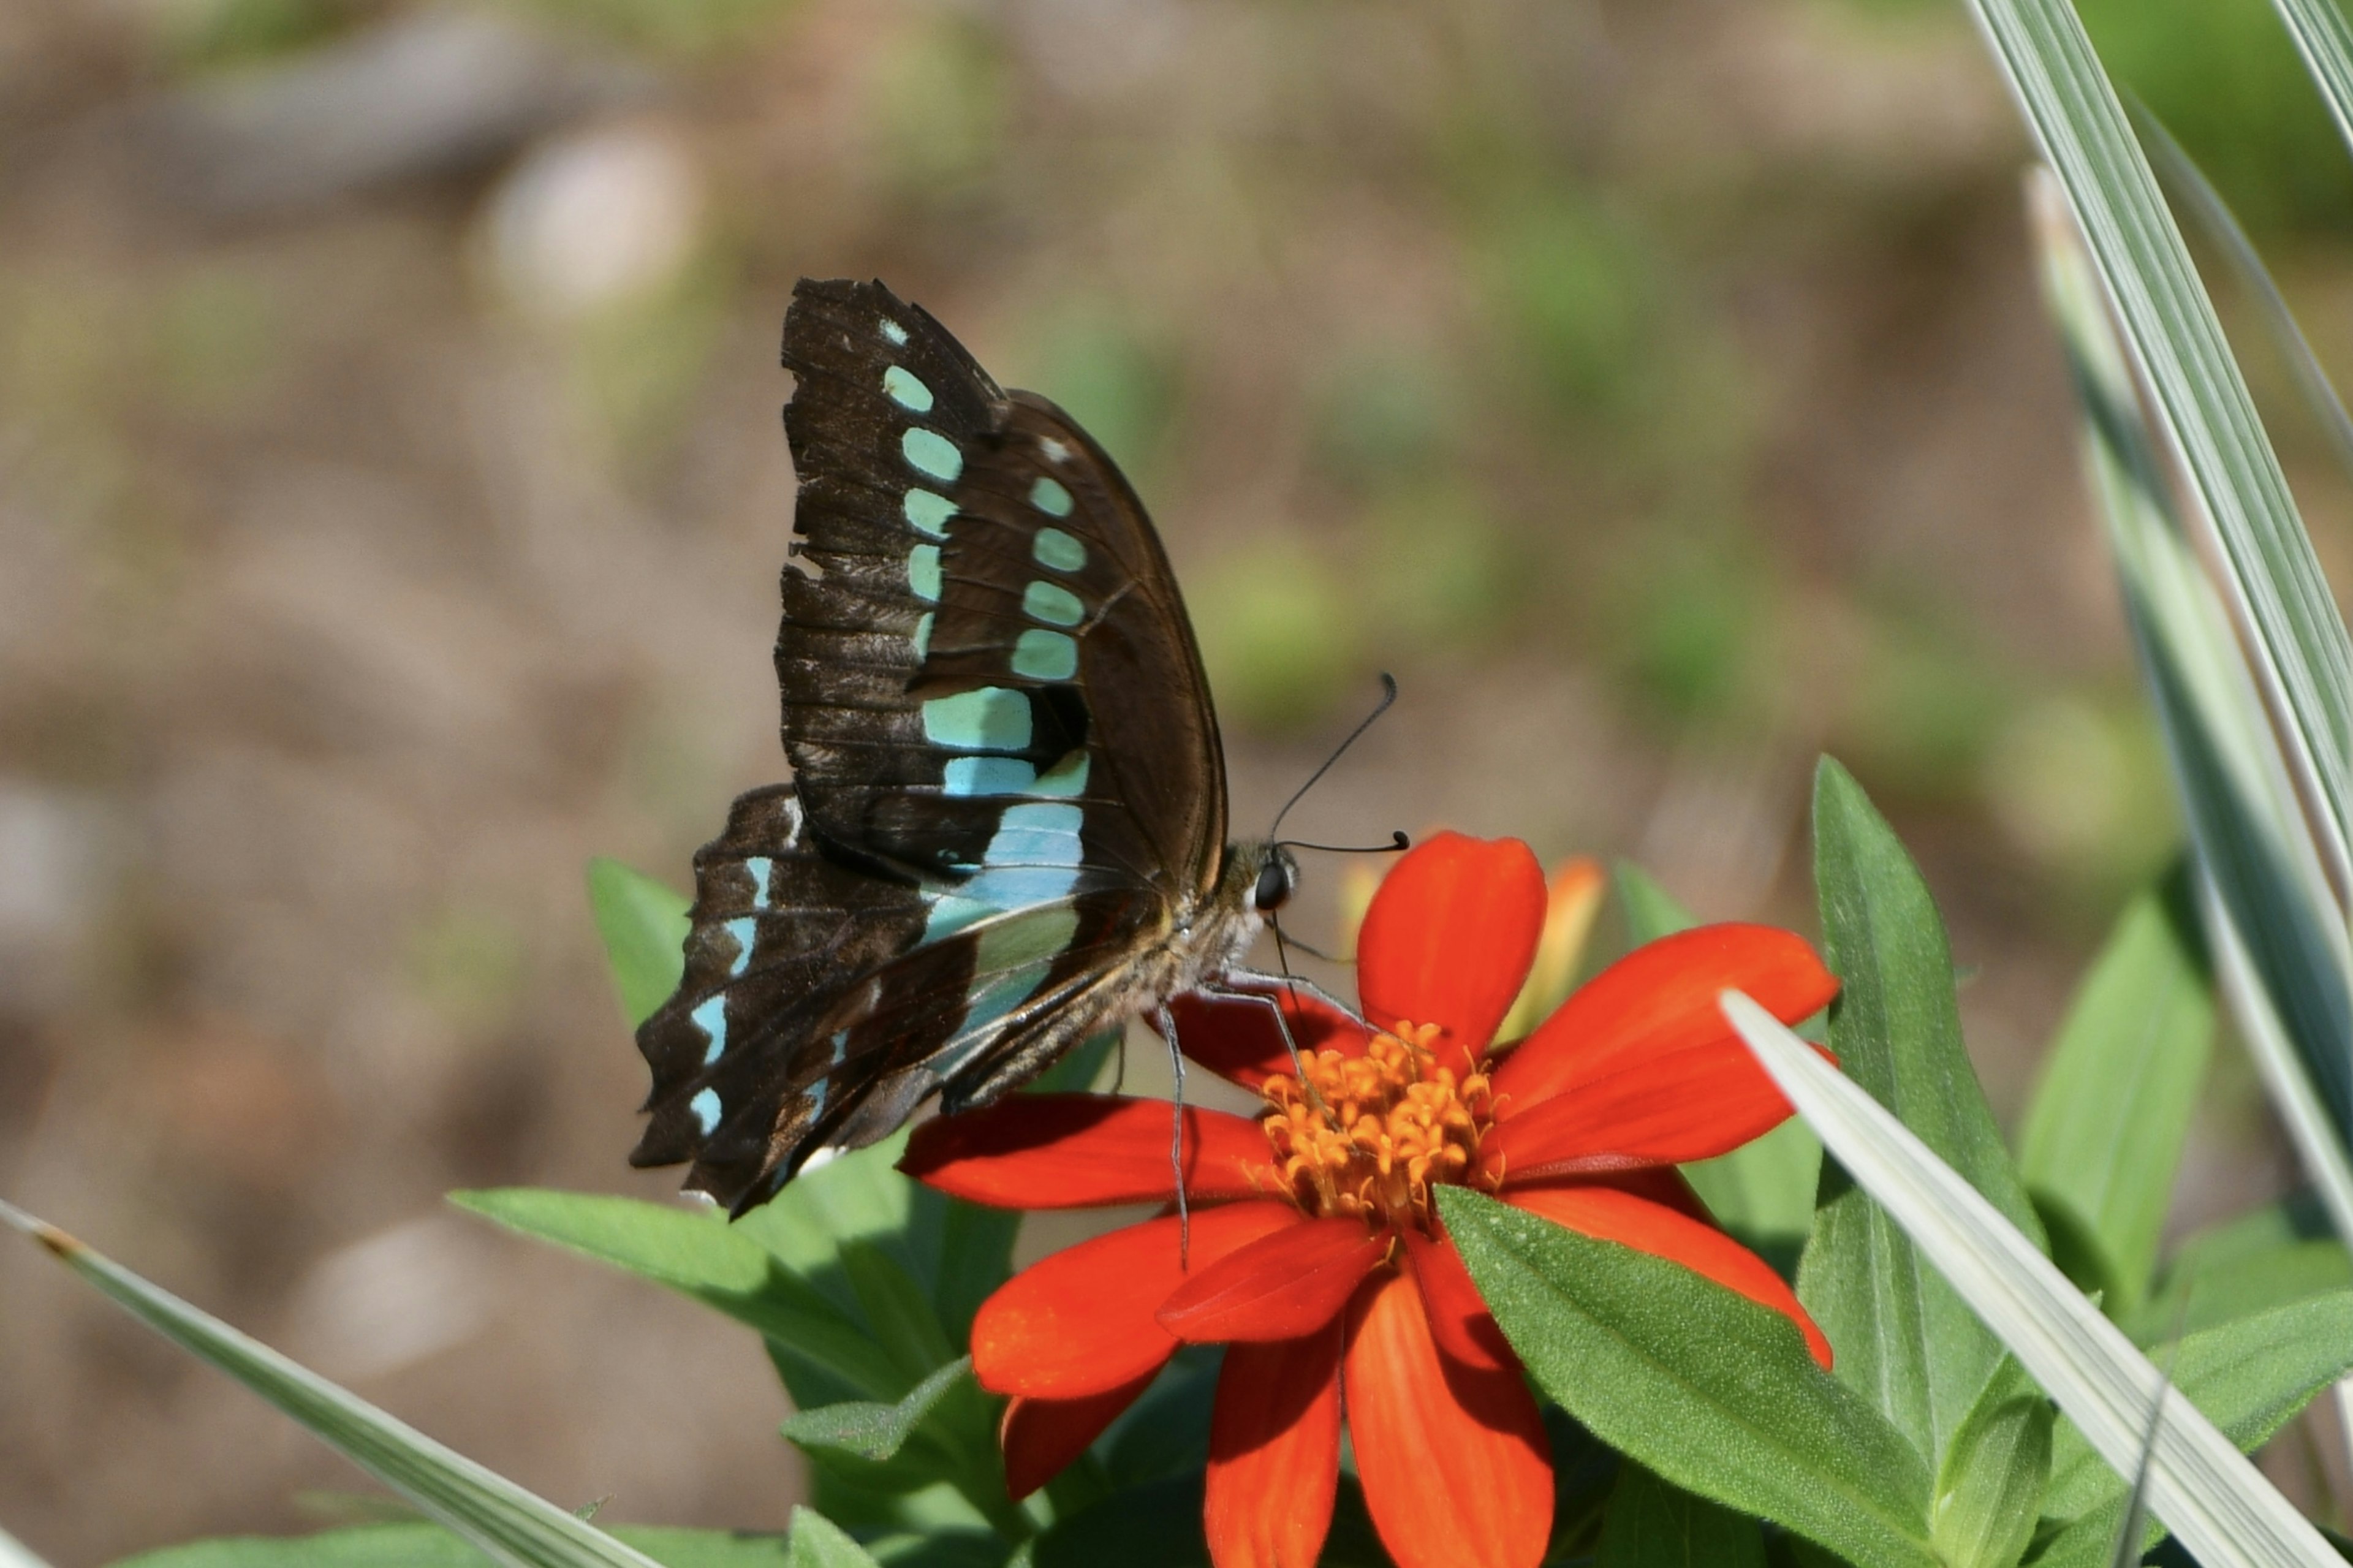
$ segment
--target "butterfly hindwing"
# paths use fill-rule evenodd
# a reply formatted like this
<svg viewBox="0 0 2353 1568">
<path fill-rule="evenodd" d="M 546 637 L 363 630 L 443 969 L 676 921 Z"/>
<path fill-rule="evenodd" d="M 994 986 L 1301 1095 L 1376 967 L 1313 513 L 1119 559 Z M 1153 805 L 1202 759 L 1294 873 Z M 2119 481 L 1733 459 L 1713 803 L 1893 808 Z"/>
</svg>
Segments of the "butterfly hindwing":
<svg viewBox="0 0 2353 1568">
<path fill-rule="evenodd" d="M 797 381 L 785 416 L 801 485 L 776 658 L 793 783 L 743 796 L 723 836 L 700 853 L 685 981 L 639 1034 L 655 1078 L 639 1164 L 693 1160 L 690 1183 L 740 1209 L 762 1200 L 820 1148 L 857 1147 L 886 1134 L 934 1092 L 954 1109 L 1001 1094 L 1133 1003 L 1139 966 L 1216 880 L 1224 826 L 1223 758 L 1190 630 L 1168 565 L 1141 505 L 1102 449 L 1046 400 L 1001 390 L 938 323 L 877 284 L 803 282 L 786 322 L 785 361 Z"/>
</svg>

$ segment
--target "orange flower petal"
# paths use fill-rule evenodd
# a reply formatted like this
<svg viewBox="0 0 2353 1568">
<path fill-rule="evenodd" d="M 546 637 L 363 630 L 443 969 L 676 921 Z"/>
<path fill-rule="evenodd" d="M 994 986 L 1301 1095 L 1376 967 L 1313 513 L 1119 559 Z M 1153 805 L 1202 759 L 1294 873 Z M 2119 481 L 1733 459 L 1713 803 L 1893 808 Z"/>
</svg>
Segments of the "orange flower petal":
<svg viewBox="0 0 2353 1568">
<path fill-rule="evenodd" d="M 1609 1093 L 1621 1104 L 1640 1101 L 1642 1085 L 1652 1081 L 1733 1104 L 1746 1104 L 1778 1092 L 1717 1009 L 1716 997 L 1726 987 L 1743 990 L 1783 1022 L 1795 1024 L 1829 1004 L 1838 984 L 1802 938 L 1773 927 L 1723 923 L 1675 933 L 1634 950 L 1582 986 L 1495 1069 L 1493 1080 L 1499 1121 L 1525 1117 L 1555 1096 Z"/>
<path fill-rule="evenodd" d="M 1383 1029 L 1402 1021 L 1441 1026 L 1451 1065 L 1461 1073 L 1489 1044 L 1527 977 L 1544 926 L 1547 895 L 1543 873 L 1531 849 L 1517 839 L 1480 840 L 1450 831 L 1432 836 L 1400 859 L 1382 884 L 1367 911 L 1358 942 L 1359 986 L 1366 1017 Z"/>
<path fill-rule="evenodd" d="M 1235 1344 L 1225 1353 L 1212 1418 L 1204 1521 L 1215 1568 L 1314 1568 L 1328 1530 L 1337 1482 L 1341 1422 L 1339 1371 L 1345 1326 L 1337 1318 L 1317 1333 L 1290 1342 Z"/>
<path fill-rule="evenodd" d="M 1442 1352 L 1473 1370 L 1517 1370 L 1520 1363 L 1502 1334 L 1450 1238 L 1435 1240 L 1409 1228 L 1402 1230 L 1410 1270 L 1427 1311 L 1433 1339 Z"/>
<path fill-rule="evenodd" d="M 1170 1295 L 1157 1314 L 1160 1324 L 1178 1340 L 1189 1342 L 1271 1342 L 1293 1340 L 1327 1326 L 1339 1316 L 1361 1279 L 1388 1255 L 1388 1237 L 1369 1232 L 1362 1219 L 1348 1217 L 1314 1220 L 1277 1232 L 1234 1250 L 1211 1267 L 1198 1269 Z"/>
<path fill-rule="evenodd" d="M 1788 1284 L 1765 1262 L 1719 1229 L 1631 1194 L 1599 1184 L 1507 1191 L 1504 1201 L 1588 1236 L 1625 1245 L 1676 1263 L 1788 1317 L 1800 1331 L 1814 1359 L 1825 1369 L 1831 1367 L 1831 1351 L 1826 1337 L 1798 1300 Z"/>
<path fill-rule="evenodd" d="M 1068 1094 L 1011 1096 L 987 1108 L 934 1118 L 915 1130 L 899 1169 L 955 1197 L 1002 1208 L 1049 1209 L 1174 1201 L 1176 1178 L 1170 1153 L 1175 1118 L 1166 1100 Z M 1256 1122 L 1227 1112 L 1187 1108 L 1185 1145 L 1186 1190 L 1195 1201 L 1252 1197 L 1283 1189 L 1264 1134 Z"/>
<path fill-rule="evenodd" d="M 1226 1079 L 1255 1090 L 1271 1076 L 1293 1072 L 1290 1052 L 1272 1009 L 1263 1003 L 1188 993 L 1171 999 L 1170 1005 L 1183 1054 Z M 1369 1037 L 1355 1020 L 1306 991 L 1236 984 L 1228 988 L 1271 999 L 1281 1007 L 1293 1043 L 1303 1056 L 1330 1048 L 1350 1057 L 1363 1056 Z"/>
<path fill-rule="evenodd" d="M 1673 1051 L 1648 1060 L 1621 1060 L 1616 1069 L 1523 1109 L 1496 1126 L 1480 1144 L 1482 1170 L 1510 1181 L 1546 1175 L 1676 1164 L 1721 1155 L 1772 1130 L 1791 1115 L 1791 1106 L 1742 1044 L 1735 1040 Z"/>
<path fill-rule="evenodd" d="M 1008 1401 L 1000 1426 L 1000 1444 L 1004 1457 L 1008 1495 L 1018 1501 L 1039 1489 L 1086 1451 L 1099 1436 L 1145 1392 L 1159 1371 L 1157 1366 L 1128 1383 L 1097 1394 L 1066 1401 L 1016 1397 Z"/>
<path fill-rule="evenodd" d="M 1191 1215 L 1189 1268 L 1180 1262 L 1180 1221 L 1172 1215 L 1113 1231 L 1051 1256 L 1005 1283 L 981 1306 L 970 1337 L 976 1376 L 991 1392 L 1061 1401 L 1106 1393 L 1158 1368 L 1178 1344 L 1156 1321 L 1155 1312 L 1190 1273 L 1208 1268 L 1231 1251 L 1274 1231 L 1303 1224 L 1303 1216 L 1286 1203 L 1253 1202 L 1199 1211 Z"/>
<path fill-rule="evenodd" d="M 1713 1218 L 1680 1171 L 1670 1165 L 1617 1171 L 1597 1174 L 1550 1177 L 1524 1182 L 1515 1179 L 1507 1184 L 1510 1193 L 1535 1188 L 1608 1186 L 1661 1205 L 1704 1225 L 1714 1225 Z"/>
<path fill-rule="evenodd" d="M 1391 1276 L 1370 1286 L 1358 1299 L 1344 1364 L 1347 1415 L 1366 1501 L 1382 1542 L 1399 1568 L 1535 1568 L 1546 1553 L 1553 1513 L 1553 1480 L 1546 1440 L 1536 1405 L 1517 1372 L 1481 1372 L 1449 1363 L 1437 1350 L 1419 1292 L 1403 1276 Z"/>
</svg>

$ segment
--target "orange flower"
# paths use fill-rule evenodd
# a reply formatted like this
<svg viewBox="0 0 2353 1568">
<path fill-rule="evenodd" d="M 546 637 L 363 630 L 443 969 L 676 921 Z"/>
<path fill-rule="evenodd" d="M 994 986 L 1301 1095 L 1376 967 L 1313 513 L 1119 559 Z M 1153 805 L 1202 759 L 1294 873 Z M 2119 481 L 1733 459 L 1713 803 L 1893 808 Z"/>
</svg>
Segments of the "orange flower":
<svg viewBox="0 0 2353 1568">
<path fill-rule="evenodd" d="M 1493 1040 L 1531 969 L 1546 919 L 1545 879 L 1525 844 L 1439 834 L 1398 861 L 1370 904 L 1358 943 L 1363 1025 L 1305 996 L 1278 996 L 1303 1058 L 1297 1072 L 1267 1005 L 1187 996 L 1173 1005 L 1186 1054 L 1263 1097 L 1257 1120 L 1195 1108 L 1185 1111 L 1184 1189 L 1192 1206 L 1189 1253 L 1180 1257 L 1178 1219 L 1164 1215 L 1057 1253 L 1005 1284 L 979 1310 L 971 1342 L 978 1381 L 1010 1398 L 1002 1433 L 1010 1489 L 1023 1497 L 1075 1458 L 1143 1390 L 1182 1342 L 1226 1343 L 1212 1423 L 1205 1524 L 1219 1568 L 1308 1568 L 1321 1550 L 1335 1492 L 1344 1404 L 1369 1514 L 1400 1568 L 1533 1568 L 1546 1549 L 1554 1488 L 1537 1404 L 1436 1214 L 1434 1188 L 1467 1184 L 1573 1229 L 1666 1258 L 1789 1316 L 1826 1367 L 1829 1344 L 1778 1274 L 1713 1225 L 1673 1166 L 1725 1152 L 1779 1124 L 1790 1109 L 1720 1017 L 1714 998 L 1736 986 L 1791 1024 L 1826 1005 L 1837 985 L 1802 939 L 1768 927 L 1726 924 L 1688 931 L 1638 949 L 1579 989 L 1516 1046 Z M 902 1168 L 944 1193 L 995 1206 L 1059 1208 L 1174 1201 L 1167 1103 L 1114 1096 L 1024 1096 L 918 1128 Z"/>
</svg>

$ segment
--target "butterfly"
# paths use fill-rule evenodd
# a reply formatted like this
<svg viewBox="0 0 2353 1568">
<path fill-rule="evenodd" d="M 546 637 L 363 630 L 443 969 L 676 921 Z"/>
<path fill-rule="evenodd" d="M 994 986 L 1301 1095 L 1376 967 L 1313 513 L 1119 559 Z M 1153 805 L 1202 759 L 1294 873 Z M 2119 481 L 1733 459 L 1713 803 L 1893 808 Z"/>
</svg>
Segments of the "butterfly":
<svg viewBox="0 0 2353 1568">
<path fill-rule="evenodd" d="M 636 1166 L 692 1163 L 686 1184 L 742 1215 L 815 1163 L 887 1137 L 934 1095 L 947 1113 L 987 1105 L 1034 1077 L 1083 1039 L 1184 994 L 1249 977 L 1240 959 L 1298 876 L 1289 850 L 1270 842 L 1228 843 L 1224 756 L 1200 657 L 1167 557 L 1138 498 L 1098 443 L 1045 397 L 1003 389 L 935 320 L 876 282 L 801 280 L 786 318 L 782 362 L 797 380 L 784 419 L 799 483 L 776 656 L 791 781 L 745 793 L 694 861 L 696 887 L 681 986 L 637 1033 L 653 1079 Z"/>
</svg>

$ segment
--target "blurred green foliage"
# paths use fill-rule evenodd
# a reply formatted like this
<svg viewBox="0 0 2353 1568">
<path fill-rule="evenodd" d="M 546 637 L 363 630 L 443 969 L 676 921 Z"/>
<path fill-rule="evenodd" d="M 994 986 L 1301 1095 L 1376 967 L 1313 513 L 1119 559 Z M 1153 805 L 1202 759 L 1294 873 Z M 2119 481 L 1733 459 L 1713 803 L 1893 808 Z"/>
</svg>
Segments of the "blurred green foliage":
<svg viewBox="0 0 2353 1568">
<path fill-rule="evenodd" d="M 1222 556 L 1188 586 L 1187 597 L 1220 718 L 1237 727 L 1283 731 L 1318 719 L 1344 693 L 1359 665 L 1367 607 L 1353 598 L 1327 555 L 1294 534 L 1269 532 Z"/>
<path fill-rule="evenodd" d="M 1007 67 L 999 37 L 983 19 L 956 11 L 926 15 L 881 56 L 871 83 L 871 125 L 881 153 L 883 171 L 892 184 L 911 196 L 962 200 L 973 195 L 966 187 L 986 176 L 1003 155 L 1008 129 Z"/>
<path fill-rule="evenodd" d="M 1040 391 L 1075 417 L 1138 486 L 1145 484 L 1163 452 L 1179 406 L 1180 381 L 1176 362 L 1133 309 L 1108 299 L 1083 295 L 1054 301 L 1029 328 L 1025 343 L 1008 368 L 1009 383 Z"/>
</svg>

